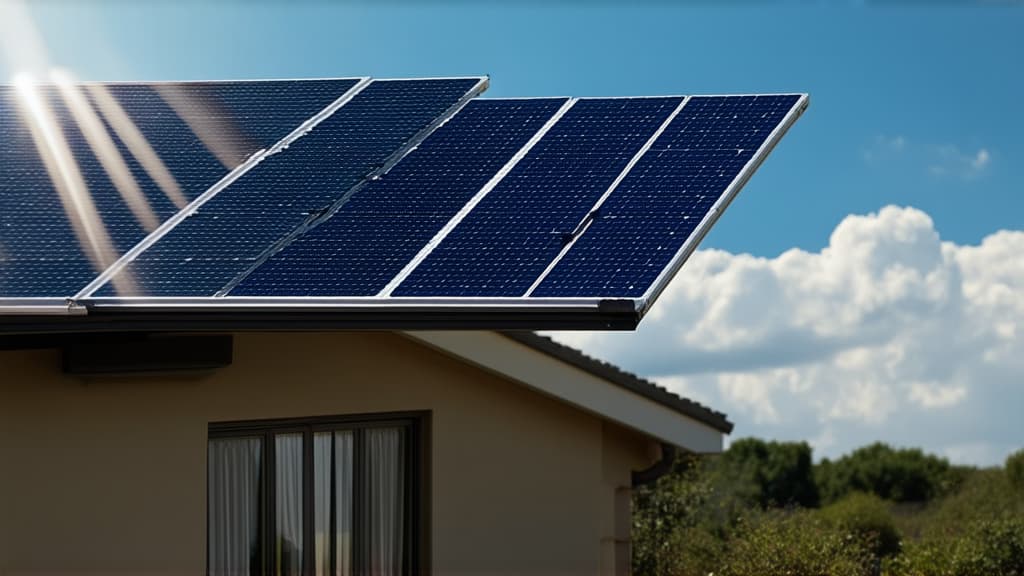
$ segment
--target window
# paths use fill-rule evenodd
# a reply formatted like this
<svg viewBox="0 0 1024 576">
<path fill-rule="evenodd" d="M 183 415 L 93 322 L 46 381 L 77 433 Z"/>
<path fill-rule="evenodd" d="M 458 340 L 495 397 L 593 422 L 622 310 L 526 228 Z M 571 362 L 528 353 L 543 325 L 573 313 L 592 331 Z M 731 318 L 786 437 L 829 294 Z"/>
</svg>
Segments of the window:
<svg viewBox="0 0 1024 576">
<path fill-rule="evenodd" d="M 423 418 L 419 415 L 384 415 L 216 424 L 210 425 L 208 447 L 208 523 L 207 570 L 210 575 L 345 576 L 364 574 L 395 576 L 418 572 L 423 547 L 420 541 L 423 494 L 421 447 Z"/>
</svg>

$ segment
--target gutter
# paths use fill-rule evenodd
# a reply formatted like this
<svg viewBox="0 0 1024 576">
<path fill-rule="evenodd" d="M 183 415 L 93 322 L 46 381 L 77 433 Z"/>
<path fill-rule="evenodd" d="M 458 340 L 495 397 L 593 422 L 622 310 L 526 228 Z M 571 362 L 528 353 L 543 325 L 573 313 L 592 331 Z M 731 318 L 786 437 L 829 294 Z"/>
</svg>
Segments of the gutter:
<svg viewBox="0 0 1024 576">
<path fill-rule="evenodd" d="M 632 472 L 632 488 L 652 485 L 659 479 L 669 473 L 672 469 L 678 456 L 678 449 L 673 445 L 663 442 L 661 444 L 661 458 L 651 466 L 643 470 Z"/>
<path fill-rule="evenodd" d="M 85 316 L 87 312 L 87 307 L 71 298 L 63 299 L 37 298 L 25 298 L 23 299 L 0 299 L 0 316 Z"/>
<path fill-rule="evenodd" d="M 187 299 L 161 299 L 126 301 L 106 299 L 40 299 L 0 300 L 0 334 L 95 332 L 146 332 L 344 330 L 634 330 L 640 320 L 632 306 L 607 305 L 603 302 L 549 302 L 525 307 L 521 299 L 482 301 L 455 300 L 385 301 L 378 299 L 299 299 L 271 300 L 231 298 Z"/>
</svg>

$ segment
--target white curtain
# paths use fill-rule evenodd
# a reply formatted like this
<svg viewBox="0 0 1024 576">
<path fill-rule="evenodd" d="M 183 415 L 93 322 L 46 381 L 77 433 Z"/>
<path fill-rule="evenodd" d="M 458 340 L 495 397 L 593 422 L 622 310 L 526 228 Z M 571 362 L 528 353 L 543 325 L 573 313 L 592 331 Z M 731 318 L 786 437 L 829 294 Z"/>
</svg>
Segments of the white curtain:
<svg viewBox="0 0 1024 576">
<path fill-rule="evenodd" d="M 314 437 L 314 473 L 315 495 L 314 500 L 316 552 L 315 572 L 317 576 L 352 576 L 352 546 L 353 434 L 349 431 L 316 433 Z"/>
<path fill-rule="evenodd" d="M 280 434 L 275 436 L 276 521 L 275 544 L 275 575 L 280 576 L 300 576 L 303 570 L 302 527 L 303 477 L 303 436 L 300 432 L 293 434 Z"/>
<path fill-rule="evenodd" d="M 365 521 L 364 534 L 368 541 L 367 572 L 374 576 L 397 576 L 402 573 L 405 517 L 405 488 L 404 483 L 405 451 L 403 430 L 395 428 L 369 428 L 365 433 L 366 465 L 364 474 L 368 508 Z"/>
<path fill-rule="evenodd" d="M 238 576 L 256 574 L 259 568 L 258 550 L 260 482 L 262 467 L 261 438 L 226 438 L 222 439 L 211 439 L 208 444 L 208 558 L 209 574 L 217 576 Z"/>
</svg>

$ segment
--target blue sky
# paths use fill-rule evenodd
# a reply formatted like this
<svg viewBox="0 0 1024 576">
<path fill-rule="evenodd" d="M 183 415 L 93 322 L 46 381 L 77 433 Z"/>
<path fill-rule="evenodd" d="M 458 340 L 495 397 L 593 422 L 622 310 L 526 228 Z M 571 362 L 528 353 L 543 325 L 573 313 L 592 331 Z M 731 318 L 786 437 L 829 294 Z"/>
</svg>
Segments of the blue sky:
<svg viewBox="0 0 1024 576">
<path fill-rule="evenodd" d="M 1024 425 L 979 423 L 1003 412 L 1008 398 L 1024 406 L 1024 367 L 1014 358 L 1024 351 L 1024 280 L 1016 250 L 1024 247 L 1024 236 L 993 234 L 1024 229 L 1023 112 L 1024 5 L 1020 3 L 700 2 L 465 2 L 366 2 L 41 2 L 30 5 L 52 61 L 87 80 L 288 78 L 293 77 L 491 75 L 490 96 L 686 94 L 690 93 L 809 92 L 812 106 L 766 162 L 702 245 L 707 251 L 676 281 L 675 298 L 659 304 L 661 313 L 634 335 L 568 334 L 563 339 L 729 412 L 738 423 L 737 434 L 813 440 L 820 453 L 834 454 L 875 439 L 925 446 L 959 461 L 994 463 L 1021 441 Z M 880 421 L 874 411 L 887 395 L 899 399 Z M 716 285 L 731 299 L 692 291 L 693 285 Z M 947 341 L 968 328 L 976 334 L 960 347 Z M 764 394 L 775 415 L 744 400 Z M 672 346 L 649 348 L 645 342 L 668 335 Z M 766 309 L 785 310 L 784 320 L 765 320 Z M 949 424 L 973 431 L 945 439 Z M 713 324 L 709 341 L 689 338 Z M 821 276 L 821 283 L 793 289 L 801 280 Z M 797 247 L 799 258 L 779 255 Z M 865 290 L 834 288 L 845 282 Z M 906 208 L 881 212 L 888 204 Z"/>
<path fill-rule="evenodd" d="M 728 8 L 702 2 L 469 2 L 257 2 L 252 5 L 230 2 L 58 2 L 33 4 L 33 12 L 50 49 L 50 58 L 86 79 L 210 79 L 347 76 L 491 75 L 491 96 L 667 94 L 799 91 L 811 93 L 811 108 L 712 234 L 705 245 L 758 254 L 775 254 L 794 246 L 817 250 L 844 215 L 875 210 L 886 204 L 912 205 L 930 213 L 946 240 L 975 244 L 994 229 L 1021 227 L 1024 198 L 1014 164 L 1024 156 L 1024 139 L 1019 135 L 1024 77 L 1018 70 L 1024 49 L 1024 8 L 1020 5 L 861 6 L 771 2 L 730 3 Z M 979 171 L 970 167 L 983 149 L 988 159 Z"/>
</svg>

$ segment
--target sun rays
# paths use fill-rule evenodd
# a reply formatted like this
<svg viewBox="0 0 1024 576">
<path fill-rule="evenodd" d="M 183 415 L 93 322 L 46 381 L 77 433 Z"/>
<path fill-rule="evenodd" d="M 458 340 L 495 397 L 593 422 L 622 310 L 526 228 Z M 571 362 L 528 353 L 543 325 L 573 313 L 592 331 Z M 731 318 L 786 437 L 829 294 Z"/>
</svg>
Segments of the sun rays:
<svg viewBox="0 0 1024 576">
<path fill-rule="evenodd" d="M 43 37 L 36 26 L 25 0 L 0 0 L 0 50 L 9 70 L 16 71 L 10 103 L 25 125 L 82 252 L 99 273 L 122 256 L 103 217 L 110 217 L 96 201 L 90 186 L 110 186 L 115 190 L 140 229 L 147 234 L 158 228 L 162 220 L 154 205 L 153 191 L 147 196 L 145 188 L 156 188 L 179 211 L 190 201 L 176 177 L 113 91 L 107 85 L 78 82 L 72 73 L 51 64 Z M 215 98 L 180 85 L 166 84 L 152 88 L 161 101 L 226 170 L 233 169 L 259 146 L 236 124 L 231 112 Z M 109 183 L 97 180 L 80 165 L 92 154 Z M 134 293 L 132 281 L 119 274 L 118 293 Z M 86 147 L 77 146 L 84 139 Z"/>
</svg>

